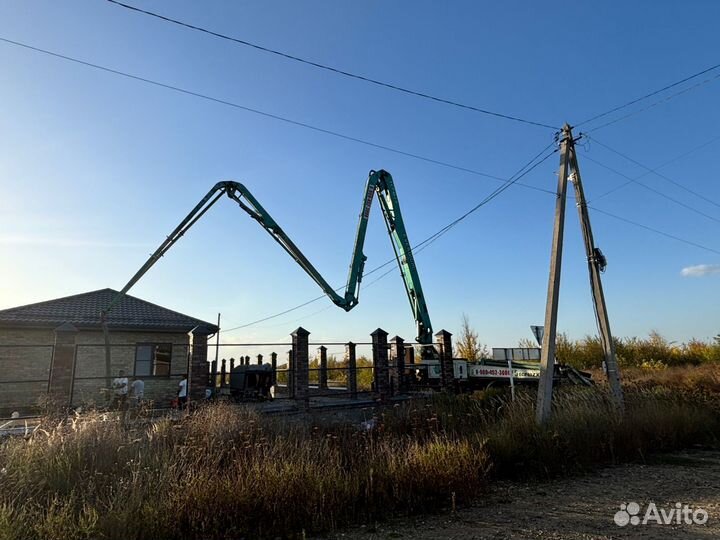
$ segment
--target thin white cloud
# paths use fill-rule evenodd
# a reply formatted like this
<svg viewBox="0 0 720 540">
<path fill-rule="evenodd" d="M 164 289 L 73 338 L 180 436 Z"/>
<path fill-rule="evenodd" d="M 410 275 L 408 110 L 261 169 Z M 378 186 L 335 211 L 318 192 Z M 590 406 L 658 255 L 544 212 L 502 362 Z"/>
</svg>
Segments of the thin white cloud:
<svg viewBox="0 0 720 540">
<path fill-rule="evenodd" d="M 717 264 L 713 265 L 704 264 L 700 265 L 697 265 L 686 267 L 681 270 L 681 275 L 685 277 L 701 277 L 712 274 L 720 274 L 720 265 Z"/>
</svg>

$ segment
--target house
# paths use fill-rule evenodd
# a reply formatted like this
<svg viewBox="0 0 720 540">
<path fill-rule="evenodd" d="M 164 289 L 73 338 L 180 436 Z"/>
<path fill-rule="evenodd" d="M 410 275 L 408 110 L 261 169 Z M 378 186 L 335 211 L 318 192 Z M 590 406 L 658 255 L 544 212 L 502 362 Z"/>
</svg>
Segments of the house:
<svg viewBox="0 0 720 540">
<path fill-rule="evenodd" d="M 106 320 L 110 345 L 110 363 L 106 358 L 105 336 L 100 323 L 100 314 L 118 293 L 108 288 L 47 301 L 0 310 L 0 417 L 12 411 L 30 412 L 49 397 L 62 406 L 106 405 L 112 396 L 107 389 L 111 380 L 123 369 L 129 379 L 140 378 L 145 382 L 145 399 L 153 400 L 160 406 L 166 406 L 177 393 L 178 383 L 186 374 L 190 375 L 191 396 L 202 396 L 207 382 L 207 338 L 218 331 L 218 326 L 128 295 L 108 313 Z"/>
</svg>

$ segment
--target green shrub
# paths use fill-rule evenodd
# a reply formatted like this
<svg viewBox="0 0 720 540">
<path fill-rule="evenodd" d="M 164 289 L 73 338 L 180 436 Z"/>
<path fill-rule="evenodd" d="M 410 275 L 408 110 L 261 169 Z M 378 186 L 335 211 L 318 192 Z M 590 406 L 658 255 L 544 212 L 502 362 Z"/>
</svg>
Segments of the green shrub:
<svg viewBox="0 0 720 540">
<path fill-rule="evenodd" d="M 639 367 L 644 365 L 651 367 L 697 365 L 704 363 L 720 363 L 720 339 L 716 338 L 709 342 L 692 339 L 686 343 L 677 344 L 669 341 L 654 330 L 647 338 L 634 337 L 621 339 L 615 338 L 614 342 L 618 363 L 622 367 Z M 587 336 L 579 340 L 572 340 L 565 334 L 558 334 L 556 342 L 556 355 L 559 361 L 579 369 L 587 369 L 598 368 L 602 365 L 603 351 L 599 338 L 595 336 Z"/>
</svg>

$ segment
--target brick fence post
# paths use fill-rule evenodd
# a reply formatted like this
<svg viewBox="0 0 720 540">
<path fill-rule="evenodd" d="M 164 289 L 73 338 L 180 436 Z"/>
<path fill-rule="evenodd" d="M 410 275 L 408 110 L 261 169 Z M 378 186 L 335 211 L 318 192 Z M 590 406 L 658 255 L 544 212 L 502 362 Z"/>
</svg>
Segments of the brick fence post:
<svg viewBox="0 0 720 540">
<path fill-rule="evenodd" d="M 221 361 L 221 388 L 223 388 L 226 386 L 227 378 L 227 363 L 226 359 L 223 358 Z"/>
<path fill-rule="evenodd" d="M 273 385 L 277 385 L 277 353 L 273 352 L 271 354 L 271 370 L 272 368 L 271 383 Z"/>
<path fill-rule="evenodd" d="M 191 332 L 192 338 L 192 349 L 188 377 L 188 393 L 189 401 L 202 401 L 205 397 L 205 393 L 207 386 L 207 367 L 208 337 L 214 333 L 213 330 L 203 325 L 195 327 Z"/>
<path fill-rule="evenodd" d="M 435 334 L 436 339 L 437 338 L 440 348 L 441 380 L 441 386 L 447 390 L 454 390 L 454 371 L 451 333 L 445 330 L 442 330 Z"/>
<path fill-rule="evenodd" d="M 346 345 L 346 356 L 348 361 L 347 388 L 349 390 L 352 399 L 357 399 L 357 374 L 356 351 L 356 345 L 349 341 Z"/>
<path fill-rule="evenodd" d="M 59 408 L 70 408 L 72 401 L 76 355 L 76 344 L 77 328 L 68 322 L 54 329 L 55 337 L 48 386 L 48 393 L 53 405 Z"/>
<path fill-rule="evenodd" d="M 308 339 L 310 332 L 300 327 L 291 334 L 292 338 L 293 362 L 293 374 L 294 398 L 297 400 L 303 400 L 307 409 L 309 402 L 309 341 Z"/>
<path fill-rule="evenodd" d="M 408 347 L 405 351 L 405 365 L 407 366 L 416 364 L 415 363 L 415 351 L 413 347 Z"/>
<path fill-rule="evenodd" d="M 388 333 L 380 328 L 378 328 L 371 334 L 372 342 L 373 365 L 374 371 L 374 390 L 378 393 L 381 400 L 387 399 L 389 389 L 388 351 L 388 346 L 387 339 Z"/>
<path fill-rule="evenodd" d="M 293 357 L 293 350 L 291 349 L 287 353 L 288 357 L 288 361 L 287 365 L 288 371 L 286 372 L 287 376 L 287 390 L 289 398 L 295 398 L 294 389 L 294 379 L 293 375 L 295 367 Z"/>
<path fill-rule="evenodd" d="M 319 390 L 328 390 L 328 376 L 327 353 L 327 349 L 324 345 L 319 347 L 320 354 L 319 365 Z"/>
<path fill-rule="evenodd" d="M 400 336 L 396 336 L 391 339 L 391 355 L 395 362 L 396 378 L 396 385 L 397 393 L 403 393 L 406 389 L 405 362 L 404 340 Z"/>
<path fill-rule="evenodd" d="M 257 364 L 258 366 L 262 365 L 263 356 L 262 354 L 258 354 L 257 357 Z"/>
</svg>

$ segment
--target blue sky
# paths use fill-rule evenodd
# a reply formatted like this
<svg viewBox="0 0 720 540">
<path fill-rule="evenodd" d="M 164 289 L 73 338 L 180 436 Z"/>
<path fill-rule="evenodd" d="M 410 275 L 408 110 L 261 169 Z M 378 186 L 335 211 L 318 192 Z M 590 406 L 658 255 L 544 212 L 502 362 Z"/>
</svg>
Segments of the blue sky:
<svg viewBox="0 0 720 540">
<path fill-rule="evenodd" d="M 107 287 L 120 288 L 160 242 L 217 180 L 243 181 L 333 285 L 345 281 L 367 171 L 382 168 L 393 173 L 411 241 L 422 240 L 465 211 L 498 186 L 498 182 L 361 145 L 0 43 L 0 308 Z M 550 124 L 576 123 L 718 62 L 717 2 L 229 2 L 133 1 L 134 5 L 360 74 L 489 109 Z M 127 11 L 101 0 L 65 2 L 7 0 L 0 4 L 0 36 L 429 157 L 507 178 L 552 140 L 552 131 L 457 109 L 348 79 Z M 512 346 L 543 320 L 554 204 L 552 195 L 514 186 L 416 257 L 435 330 L 457 331 L 463 311 L 490 346 Z M 319 295 L 319 289 L 261 229 L 228 201 L 221 201 L 130 293 L 210 321 L 221 311 L 226 329 L 279 312 Z M 643 335 L 654 328 L 672 339 L 707 338 L 720 332 L 717 304 L 720 275 L 682 276 L 683 267 L 720 264 L 720 256 L 595 213 L 592 217 L 596 241 L 610 261 L 603 279 L 615 335 Z M 653 168 L 718 137 L 720 80 L 715 80 L 592 134 L 596 139 Z M 362 291 L 360 303 L 350 314 L 329 306 L 328 299 L 226 336 L 233 342 L 283 339 L 300 324 L 317 339 L 362 341 L 377 326 L 411 339 L 415 328 L 397 271 Z M 598 201 L 596 207 L 717 250 L 720 224 L 633 184 Z M 568 206 L 559 329 L 576 337 L 595 332 L 583 250 L 573 203 Z M 661 173 L 715 201 L 720 201 L 718 140 L 661 169 Z M 634 178 L 646 171 L 592 142 L 578 149 L 588 200 L 627 181 L 584 157 L 585 155 Z M 376 205 L 365 243 L 369 269 L 393 255 Z M 651 174 L 641 181 L 719 220 L 720 209 Z M 555 155 L 523 179 L 528 184 L 555 190 L 557 159 Z"/>
</svg>

